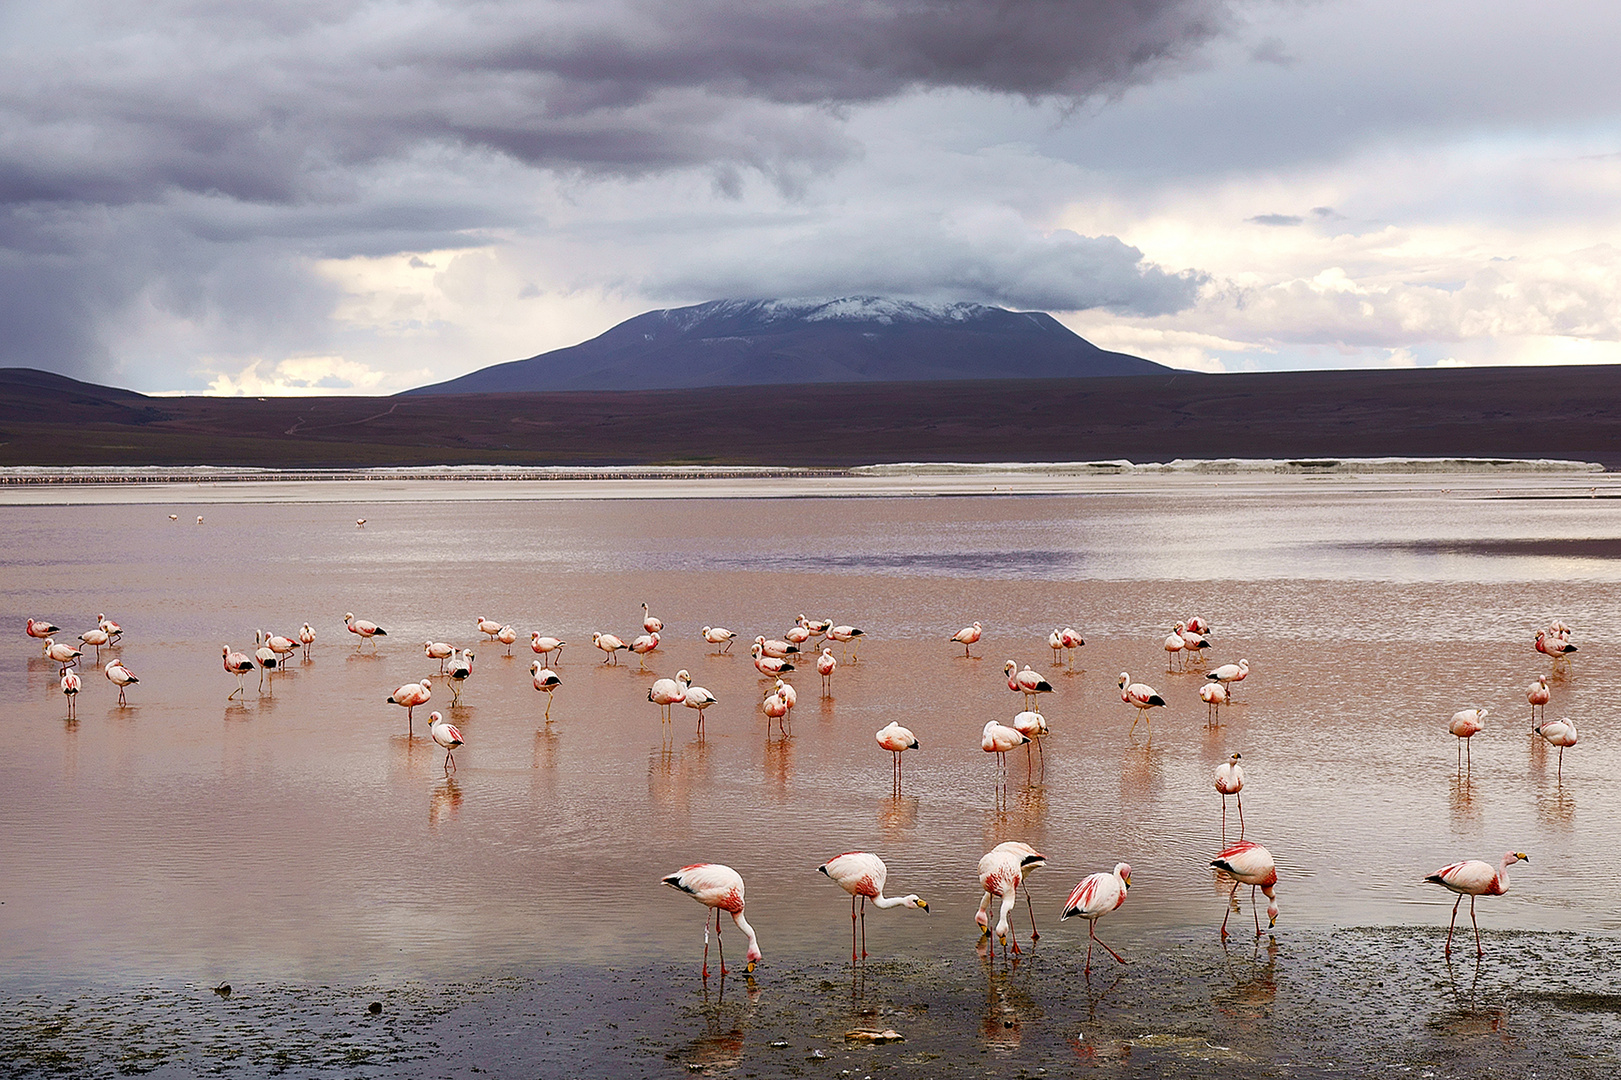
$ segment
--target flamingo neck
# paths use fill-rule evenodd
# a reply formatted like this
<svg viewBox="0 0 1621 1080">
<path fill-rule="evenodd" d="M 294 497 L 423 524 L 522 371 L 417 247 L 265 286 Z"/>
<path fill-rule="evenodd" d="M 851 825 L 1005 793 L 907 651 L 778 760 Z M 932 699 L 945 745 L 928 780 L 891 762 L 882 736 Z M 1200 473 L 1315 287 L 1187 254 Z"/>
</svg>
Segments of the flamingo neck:
<svg viewBox="0 0 1621 1080">
<path fill-rule="evenodd" d="M 732 913 L 733 921 L 746 937 L 748 942 L 748 947 L 745 955 L 747 960 L 754 961 L 762 959 L 762 955 L 758 945 L 757 937 L 755 932 L 744 916 L 742 909 Z"/>
<path fill-rule="evenodd" d="M 1009 930 L 1009 917 L 1016 898 L 1016 887 L 1009 887 L 1003 895 L 996 931 L 998 939 L 1004 942 Z"/>
<path fill-rule="evenodd" d="M 1498 894 L 1506 893 L 1509 888 L 1509 880 L 1507 874 L 1508 868 L 1519 860 L 1510 855 L 1505 855 L 1500 866 L 1497 876 L 1497 888 Z"/>
<path fill-rule="evenodd" d="M 875 907 L 882 909 L 886 909 L 910 905 L 915 897 L 885 897 L 881 894 L 871 900 Z"/>
</svg>

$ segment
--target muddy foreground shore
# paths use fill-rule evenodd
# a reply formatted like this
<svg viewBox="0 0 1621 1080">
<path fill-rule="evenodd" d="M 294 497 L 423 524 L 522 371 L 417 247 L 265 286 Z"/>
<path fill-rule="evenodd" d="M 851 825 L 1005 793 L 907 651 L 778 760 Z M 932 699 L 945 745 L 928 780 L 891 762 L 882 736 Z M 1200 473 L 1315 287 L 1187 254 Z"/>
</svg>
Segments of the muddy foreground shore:
<svg viewBox="0 0 1621 1080">
<path fill-rule="evenodd" d="M 751 979 L 712 979 L 706 994 L 694 966 L 565 967 L 454 983 L 303 985 L 239 982 L 226 997 L 201 983 L 120 988 L 10 983 L 0 1018 L 0 1075 L 308 1076 L 664 1077 L 690 1075 L 869 1077 L 1100 1075 L 1175 1077 L 1247 1076 L 1612 1077 L 1621 1066 L 1621 978 L 1611 937 L 1517 932 L 1489 933 L 1487 957 L 1477 968 L 1470 941 L 1447 963 L 1433 929 L 1380 928 L 1289 933 L 1219 948 L 1213 935 L 1183 938 L 1122 968 L 1106 957 L 1084 978 L 1081 953 L 1041 943 L 1010 965 L 972 952 L 937 961 L 870 959 L 863 979 L 845 962 L 767 964 Z M 896 1032 L 898 1041 L 869 1041 L 857 1032 Z"/>
</svg>

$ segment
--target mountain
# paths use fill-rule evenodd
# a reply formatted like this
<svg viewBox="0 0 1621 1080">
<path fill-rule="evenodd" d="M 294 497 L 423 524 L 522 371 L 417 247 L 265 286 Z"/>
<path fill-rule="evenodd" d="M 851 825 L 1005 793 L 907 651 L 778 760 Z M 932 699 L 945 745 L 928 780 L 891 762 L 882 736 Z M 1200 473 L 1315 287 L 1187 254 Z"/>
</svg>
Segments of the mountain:
<svg viewBox="0 0 1621 1080">
<path fill-rule="evenodd" d="M 452 380 L 405 392 L 411 394 L 486 393 L 549 390 L 644 390 L 740 385 L 1021 379 L 1166 374 L 1172 370 L 1148 360 L 1099 349 L 1043 312 L 1017 312 L 971 303 L 927 304 L 873 297 L 854 297 L 831 300 L 725 300 L 641 314 L 584 343 L 480 370 Z"/>
</svg>

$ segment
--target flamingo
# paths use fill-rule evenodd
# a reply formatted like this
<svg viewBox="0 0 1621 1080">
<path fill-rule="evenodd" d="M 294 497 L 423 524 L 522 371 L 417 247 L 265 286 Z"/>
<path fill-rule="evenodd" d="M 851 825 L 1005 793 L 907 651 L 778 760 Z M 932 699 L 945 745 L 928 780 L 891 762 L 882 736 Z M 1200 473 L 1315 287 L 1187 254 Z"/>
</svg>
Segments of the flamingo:
<svg viewBox="0 0 1621 1080">
<path fill-rule="evenodd" d="M 1185 648 L 1193 651 L 1198 661 L 1202 663 L 1203 651 L 1211 647 L 1209 639 L 1202 633 L 1192 629 L 1187 625 L 1178 623 L 1178 633 L 1183 637 Z"/>
<path fill-rule="evenodd" d="M 738 637 L 736 633 L 724 627 L 716 627 L 704 626 L 701 630 L 701 634 L 706 642 L 713 645 L 720 645 L 719 653 L 729 653 L 732 640 Z"/>
<path fill-rule="evenodd" d="M 1000 845 L 982 857 L 978 865 L 979 879 L 985 893 L 975 917 L 976 924 L 982 929 L 982 939 L 993 932 L 988 913 L 993 898 L 1000 898 L 1002 902 L 994 931 L 998 941 L 1006 947 L 1010 933 L 1009 914 L 1016 901 L 1017 889 L 1024 879 L 1020 855 Z M 1016 954 L 1021 952 L 1014 934 L 1011 950 Z"/>
<path fill-rule="evenodd" d="M 367 518 L 364 517 L 356 519 L 356 523 L 357 527 L 363 527 L 367 522 Z"/>
<path fill-rule="evenodd" d="M 1122 671 L 1117 682 L 1121 690 L 1121 701 L 1135 707 L 1138 712 L 1128 733 L 1128 737 L 1133 733 L 1139 720 L 1147 720 L 1150 740 L 1152 735 L 1151 724 L 1147 710 L 1156 707 L 1163 707 L 1167 704 L 1154 688 L 1145 684 L 1130 682 L 1129 673 Z"/>
<path fill-rule="evenodd" d="M 1477 707 L 1458 711 L 1449 720 L 1449 732 L 1459 740 L 1459 753 L 1458 770 L 1463 773 L 1465 749 L 1471 746 L 1472 737 L 1483 729 L 1483 721 L 1489 710 Z M 1472 768 L 1472 753 L 1469 761 Z"/>
<path fill-rule="evenodd" d="M 121 637 L 123 632 L 121 626 L 116 622 L 107 618 L 106 613 L 97 613 L 97 627 L 109 635 L 114 642 Z"/>
<path fill-rule="evenodd" d="M 316 636 L 314 631 L 310 624 L 306 622 L 301 627 L 299 631 L 299 640 L 303 648 L 305 660 L 310 659 L 310 648 L 314 641 Z"/>
<path fill-rule="evenodd" d="M 67 700 L 68 715 L 67 719 L 76 720 L 76 700 L 82 686 L 81 677 L 75 672 L 69 669 L 64 669 L 61 674 L 60 684 L 61 690 Z"/>
<path fill-rule="evenodd" d="M 1173 631 L 1164 641 L 1163 647 L 1167 655 L 1167 671 L 1170 672 L 1180 669 L 1186 644 L 1179 631 L 1182 624 L 1178 624 L 1178 629 Z M 1173 661 L 1177 663 L 1173 668 Z"/>
<path fill-rule="evenodd" d="M 816 667 L 822 679 L 823 697 L 830 696 L 831 688 L 831 678 L 837 666 L 837 660 L 833 657 L 831 648 L 825 646 L 816 660 Z"/>
<path fill-rule="evenodd" d="M 639 657 L 639 671 L 645 671 L 645 656 L 657 649 L 659 644 L 659 635 L 655 633 L 649 633 L 635 637 L 629 649 Z"/>
<path fill-rule="evenodd" d="M 1036 711 L 1026 710 L 1015 715 L 1011 725 L 1018 733 L 1027 737 L 1027 779 L 1030 772 L 1030 761 L 1032 744 L 1041 755 L 1044 776 L 1044 751 L 1039 741 L 1048 734 L 1048 726 L 1042 714 Z"/>
<path fill-rule="evenodd" d="M 429 720 L 430 724 L 429 733 L 434 742 L 447 750 L 447 756 L 444 769 L 447 773 L 455 769 L 453 750 L 465 744 L 458 728 L 444 720 L 441 712 L 435 711 L 430 714 Z"/>
<path fill-rule="evenodd" d="M 811 632 L 813 636 L 823 637 L 828 635 L 832 627 L 832 621 L 828 619 L 809 619 L 801 612 L 795 622 Z"/>
<path fill-rule="evenodd" d="M 1559 637 L 1550 637 L 1544 632 L 1538 632 L 1534 646 L 1535 650 L 1549 656 L 1553 661 L 1556 667 L 1562 663 L 1568 663 L 1569 655 L 1579 650 L 1565 638 Z"/>
<path fill-rule="evenodd" d="M 1236 891 L 1241 884 L 1250 884 L 1252 888 L 1252 911 L 1256 920 L 1256 938 L 1261 936 L 1254 895 L 1257 888 L 1268 897 L 1269 928 L 1274 927 L 1279 912 L 1274 890 L 1278 879 L 1273 857 L 1266 848 L 1253 842 L 1243 840 L 1224 850 L 1209 864 L 1234 879 L 1234 884 L 1229 896 L 1229 904 L 1221 929 L 1221 938 L 1227 938 L 1227 917 L 1236 906 Z"/>
<path fill-rule="evenodd" d="M 200 526 L 204 523 L 204 516 L 199 514 L 196 518 L 196 524 Z"/>
<path fill-rule="evenodd" d="M 1446 866 L 1423 880 L 1429 883 L 1438 884 L 1458 894 L 1453 910 L 1444 952 L 1450 957 L 1450 944 L 1455 924 L 1457 911 L 1463 895 L 1471 896 L 1471 918 L 1477 942 L 1477 955 L 1484 955 L 1474 908 L 1477 898 L 1482 895 L 1503 895 L 1510 888 L 1507 873 L 1509 867 L 1519 861 L 1530 861 L 1527 853 L 1510 851 L 1504 854 L 1498 869 L 1481 860 L 1471 860 Z"/>
<path fill-rule="evenodd" d="M 223 645 L 222 650 L 222 661 L 225 672 L 238 676 L 238 690 L 228 695 L 228 701 L 240 694 L 245 699 L 245 689 L 243 685 L 245 674 L 254 669 L 254 661 L 244 653 L 232 650 L 229 645 Z"/>
<path fill-rule="evenodd" d="M 104 645 L 109 644 L 112 636 L 98 627 L 86 631 L 77 637 L 83 645 L 95 647 L 97 651 L 97 662 L 100 658 L 100 648 Z"/>
<path fill-rule="evenodd" d="M 737 926 L 745 935 L 748 942 L 745 973 L 752 973 L 757 963 L 763 959 L 755 932 L 744 917 L 744 882 L 740 875 L 728 865 L 704 863 L 691 865 L 661 879 L 663 883 L 686 893 L 715 912 L 716 943 L 721 952 L 721 976 L 727 975 L 721 938 L 720 911 L 728 912 Z M 706 916 L 703 980 L 708 980 L 707 960 L 709 936 Z"/>
<path fill-rule="evenodd" d="M 997 845 L 993 850 L 1011 854 L 1019 860 L 1020 871 L 1025 883 L 1033 872 L 1045 866 L 1045 856 L 1028 844 L 1020 841 L 1006 841 Z M 1027 887 L 1025 893 L 1027 908 L 1032 924 L 1032 941 L 1039 941 L 1039 932 L 1036 928 L 1030 894 Z"/>
<path fill-rule="evenodd" d="M 783 640 L 800 651 L 808 643 L 813 636 L 811 632 L 803 626 L 795 625 L 784 632 Z"/>
<path fill-rule="evenodd" d="M 763 635 L 756 637 L 754 644 L 759 647 L 765 656 L 778 659 L 789 659 L 791 654 L 796 654 L 800 651 L 797 646 L 780 640 L 768 640 Z"/>
<path fill-rule="evenodd" d="M 549 721 L 549 712 L 553 699 L 552 695 L 560 685 L 560 679 L 554 671 L 544 666 L 541 661 L 535 660 L 531 666 L 532 681 L 536 691 L 547 693 L 548 699 L 548 704 L 546 708 L 544 719 Z"/>
<path fill-rule="evenodd" d="M 1236 664 L 1227 664 L 1206 672 L 1206 680 L 1219 682 L 1225 686 L 1230 698 L 1235 684 L 1244 680 L 1249 673 L 1249 663 L 1246 659 L 1242 659 Z"/>
<path fill-rule="evenodd" d="M 374 622 L 356 619 L 351 611 L 345 615 L 345 623 L 348 631 L 357 635 L 362 641 L 371 640 L 378 636 L 387 636 L 387 631 Z"/>
<path fill-rule="evenodd" d="M 1095 873 L 1081 880 L 1069 896 L 1060 921 L 1076 915 L 1089 921 L 1089 941 L 1084 973 L 1089 974 L 1092 943 L 1096 942 L 1120 963 L 1125 964 L 1125 959 L 1095 936 L 1096 920 L 1117 909 L 1125 902 L 1130 885 L 1131 869 L 1129 864 L 1122 862 L 1117 864 L 1112 872 Z"/>
<path fill-rule="evenodd" d="M 472 673 L 473 669 L 474 654 L 470 647 L 460 651 L 459 659 L 455 654 L 450 659 L 447 675 L 450 682 L 453 696 L 452 705 L 459 704 L 459 695 L 466 681 Z"/>
<path fill-rule="evenodd" d="M 592 642 L 594 646 L 605 653 L 607 657 L 603 663 L 617 664 L 617 651 L 626 648 L 626 643 L 615 635 L 595 632 L 592 635 Z"/>
<path fill-rule="evenodd" d="M 179 515 L 175 514 L 168 515 L 170 521 L 178 521 L 178 516 Z"/>
<path fill-rule="evenodd" d="M 879 747 L 893 753 L 893 791 L 898 795 L 901 785 L 901 755 L 906 749 L 919 749 L 919 743 L 912 731 L 893 721 L 875 733 Z"/>
<path fill-rule="evenodd" d="M 1067 652 L 1067 669 L 1073 672 L 1073 660 L 1075 650 L 1085 645 L 1085 641 L 1081 634 L 1070 627 L 1066 627 L 1060 632 L 1060 637 Z"/>
<path fill-rule="evenodd" d="M 881 909 L 908 907 L 929 911 L 927 902 L 916 894 L 886 898 L 882 893 L 887 877 L 887 867 L 877 855 L 862 851 L 843 853 L 816 868 L 851 895 L 852 937 L 852 963 L 857 963 L 856 944 L 857 898 L 860 898 L 860 960 L 868 956 L 865 943 L 865 909 L 867 900 L 871 899 L 875 907 Z"/>
<path fill-rule="evenodd" d="M 1047 645 L 1053 652 L 1054 657 L 1052 666 L 1057 667 L 1063 662 L 1063 655 L 1064 645 L 1061 631 L 1055 628 L 1047 637 Z"/>
<path fill-rule="evenodd" d="M 1228 795 L 1236 795 L 1241 827 L 1240 839 L 1243 840 L 1244 828 L 1241 793 L 1244 783 L 1244 771 L 1239 763 L 1242 758 L 1241 753 L 1233 752 L 1227 762 L 1217 768 L 1214 779 L 1214 787 L 1222 796 L 1222 843 L 1226 845 L 1225 828 L 1225 815 L 1226 799 Z"/>
<path fill-rule="evenodd" d="M 82 656 L 82 652 L 64 643 L 56 643 L 53 638 L 46 638 L 44 651 L 46 656 L 52 661 L 61 665 L 64 670 L 75 665 Z"/>
<path fill-rule="evenodd" d="M 511 646 L 516 642 L 518 635 L 514 627 L 510 625 L 503 625 L 496 636 L 496 640 L 507 647 L 507 656 L 512 656 Z"/>
<path fill-rule="evenodd" d="M 653 683 L 648 692 L 647 700 L 660 706 L 660 717 L 662 722 L 669 722 L 672 718 L 673 705 L 683 703 L 685 699 L 685 691 L 681 683 L 674 679 L 660 678 Z"/>
<path fill-rule="evenodd" d="M 107 663 L 104 669 L 104 673 L 107 678 L 119 687 L 119 706 L 123 708 L 127 704 L 125 692 L 128 686 L 139 682 L 138 677 L 119 660 L 115 658 Z"/>
<path fill-rule="evenodd" d="M 789 707 L 779 693 L 774 690 L 764 698 L 761 707 L 768 719 L 767 732 L 769 739 L 769 732 L 770 724 L 773 719 L 777 720 L 781 732 L 786 738 L 786 732 L 784 721 L 789 711 Z"/>
<path fill-rule="evenodd" d="M 963 628 L 956 632 L 949 640 L 953 642 L 963 644 L 965 648 L 965 658 L 970 656 L 970 646 L 980 640 L 983 628 L 981 622 L 975 621 L 969 626 Z"/>
<path fill-rule="evenodd" d="M 1552 699 L 1547 676 L 1539 676 L 1527 689 L 1527 699 L 1532 708 L 1532 723 L 1536 723 L 1539 707 L 1545 719 L 1545 706 Z"/>
<path fill-rule="evenodd" d="M 656 635 L 662 632 L 664 628 L 662 620 L 650 614 L 648 605 L 644 602 L 640 605 L 644 613 L 643 628 L 647 634 Z"/>
<path fill-rule="evenodd" d="M 750 650 L 754 665 L 763 676 L 774 677 L 786 672 L 795 670 L 794 665 L 783 660 L 765 656 L 760 645 L 756 643 Z"/>
<path fill-rule="evenodd" d="M 549 666 L 551 659 L 550 654 L 556 651 L 559 665 L 560 663 L 560 650 L 567 642 L 555 637 L 541 635 L 539 631 L 532 632 L 530 646 L 532 651 L 546 659 Z"/>
<path fill-rule="evenodd" d="M 269 671 L 273 672 L 279 663 L 279 657 L 268 645 L 263 643 L 264 631 L 256 631 L 255 636 L 256 649 L 254 657 L 260 670 L 259 688 L 262 693 L 264 687 L 265 673 Z"/>
<path fill-rule="evenodd" d="M 1559 761 L 1555 778 L 1562 782 L 1562 757 L 1564 748 L 1577 745 L 1577 733 L 1573 721 L 1566 717 L 1552 722 L 1546 721 L 1533 727 L 1533 732 L 1539 735 L 1550 744 L 1559 748 Z"/>
<path fill-rule="evenodd" d="M 278 659 L 278 667 L 285 668 L 286 664 L 285 658 L 300 649 L 300 644 L 292 639 L 278 635 L 274 635 L 267 631 L 262 631 L 265 645 L 275 653 Z"/>
<path fill-rule="evenodd" d="M 684 706 L 698 711 L 697 733 L 700 738 L 704 735 L 704 710 L 718 700 L 713 693 L 704 687 L 691 685 L 691 677 L 688 671 L 684 669 L 677 673 L 677 681 L 682 684 L 684 692 Z"/>
<path fill-rule="evenodd" d="M 440 673 L 443 674 L 445 670 L 445 661 L 455 654 L 456 650 L 449 643 L 429 641 L 424 641 L 424 649 L 426 657 L 438 661 Z"/>
<path fill-rule="evenodd" d="M 999 772 L 1005 778 L 1006 770 L 1005 756 L 1008 751 L 1019 745 L 1031 742 L 1030 738 L 1015 729 L 992 720 L 987 723 L 982 732 L 982 751 L 998 754 Z"/>
<path fill-rule="evenodd" d="M 853 663 L 858 661 L 859 638 L 865 635 L 863 630 L 847 625 L 839 625 L 829 628 L 826 632 L 826 636 L 831 640 L 839 642 L 847 649 L 851 642 L 855 642 L 856 649 L 850 653 L 850 658 Z"/>
<path fill-rule="evenodd" d="M 420 682 L 404 684 L 387 698 L 387 702 L 407 708 L 408 722 L 408 735 L 415 706 L 426 703 L 431 697 L 431 677 L 424 677 Z"/>
<path fill-rule="evenodd" d="M 478 631 L 486 635 L 488 641 L 495 641 L 502 628 L 503 624 L 498 621 L 488 619 L 480 614 L 476 621 Z"/>
<path fill-rule="evenodd" d="M 1024 694 L 1026 709 L 1035 709 L 1036 695 L 1051 692 L 1055 688 L 1027 665 L 1020 671 L 1015 660 L 1008 660 L 1004 666 L 1004 671 L 1007 675 L 1007 685 L 1010 690 Z"/>
<path fill-rule="evenodd" d="M 1207 727 L 1215 725 L 1219 720 L 1219 708 L 1228 703 L 1229 697 L 1227 687 L 1219 682 L 1208 682 L 1201 684 L 1198 691 L 1200 699 L 1207 704 Z"/>
<path fill-rule="evenodd" d="M 1207 636 L 1211 633 L 1212 628 L 1208 621 L 1199 616 L 1195 615 L 1186 620 L 1187 628 L 1196 635 Z"/>
<path fill-rule="evenodd" d="M 48 639 L 62 631 L 60 627 L 46 620 L 36 620 L 31 618 L 27 620 L 26 629 L 28 636 L 43 640 Z"/>
</svg>

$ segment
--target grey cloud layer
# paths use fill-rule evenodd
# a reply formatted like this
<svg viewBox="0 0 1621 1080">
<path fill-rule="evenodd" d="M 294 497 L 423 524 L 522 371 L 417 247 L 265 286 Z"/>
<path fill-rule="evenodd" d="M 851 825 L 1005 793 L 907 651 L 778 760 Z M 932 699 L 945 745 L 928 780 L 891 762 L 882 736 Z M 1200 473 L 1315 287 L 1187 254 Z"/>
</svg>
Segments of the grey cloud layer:
<svg viewBox="0 0 1621 1080">
<path fill-rule="evenodd" d="M 930 0 L 761 3 L 756 0 L 417 3 L 190 3 L 159 4 L 14 4 L 0 18 L 0 296 L 0 364 L 35 364 L 95 378 L 119 357 L 109 327 L 130 324 L 132 305 L 146 304 L 199 327 L 198 349 L 234 350 L 272 324 L 286 347 L 314 346 L 323 336 L 323 287 L 291 270 L 299 258 L 466 245 L 471 231 L 534 227 L 533 215 L 512 192 L 513 164 L 579 176 L 643 177 L 677 169 L 709 169 L 720 192 L 736 194 L 744 174 L 757 171 L 788 193 L 863 150 L 847 134 L 841 110 L 918 91 L 949 89 L 1079 100 L 1140 81 L 1221 31 L 1227 8 L 1216 0 Z M 1140 268 L 1109 278 L 1020 294 L 1121 297 L 1132 279 L 1149 306 L 1171 302 L 1183 285 Z M 1057 276 L 1122 264 L 1119 255 L 1070 255 Z M 952 288 L 951 275 L 916 283 L 920 292 Z"/>
</svg>

